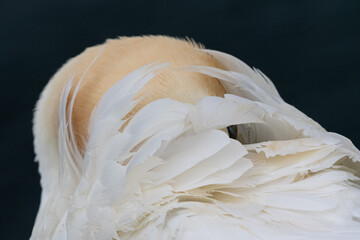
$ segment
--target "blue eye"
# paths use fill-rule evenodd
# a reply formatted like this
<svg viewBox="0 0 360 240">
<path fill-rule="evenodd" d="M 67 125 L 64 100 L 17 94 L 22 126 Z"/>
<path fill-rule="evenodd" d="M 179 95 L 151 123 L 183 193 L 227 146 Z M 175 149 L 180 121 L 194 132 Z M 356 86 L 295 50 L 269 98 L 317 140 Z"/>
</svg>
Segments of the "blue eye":
<svg viewBox="0 0 360 240">
<path fill-rule="evenodd" d="M 229 132 L 229 137 L 236 140 L 237 138 L 238 131 L 237 126 L 238 125 L 230 125 L 232 126 L 228 126 L 227 128 L 228 134 Z"/>
</svg>

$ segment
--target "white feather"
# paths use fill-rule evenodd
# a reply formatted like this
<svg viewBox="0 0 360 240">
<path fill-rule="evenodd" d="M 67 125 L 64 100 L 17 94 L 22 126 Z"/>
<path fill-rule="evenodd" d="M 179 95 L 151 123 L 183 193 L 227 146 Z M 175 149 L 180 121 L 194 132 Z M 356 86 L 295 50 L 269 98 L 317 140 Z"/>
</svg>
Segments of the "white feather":
<svg viewBox="0 0 360 240">
<path fill-rule="evenodd" d="M 84 155 L 80 155 L 77 151 L 69 122 L 76 90 L 67 110 L 67 101 L 72 82 L 67 85 L 60 105 L 59 134 L 59 151 L 63 153 L 60 158 L 64 160 L 64 168 L 55 190 L 51 191 L 43 201 L 31 239 L 252 239 L 358 239 L 360 232 L 360 204 L 359 167 L 360 153 L 347 138 L 326 132 L 320 125 L 282 100 L 272 82 L 258 70 L 253 70 L 236 58 L 219 52 L 205 50 L 224 64 L 228 71 L 202 66 L 192 66 L 186 69 L 219 78 L 229 92 L 224 98 L 210 96 L 200 99 L 195 105 L 162 98 L 147 105 L 129 119 L 127 126 L 120 131 L 126 120 L 122 120 L 139 102 L 133 98 L 145 84 L 164 68 L 167 64 L 150 64 L 138 69 L 119 81 L 106 92 L 93 112 L 88 129 L 89 139 Z M 250 131 L 253 136 L 249 144 L 243 144 L 228 137 L 221 129 L 230 125 L 246 126 L 243 131 Z"/>
</svg>

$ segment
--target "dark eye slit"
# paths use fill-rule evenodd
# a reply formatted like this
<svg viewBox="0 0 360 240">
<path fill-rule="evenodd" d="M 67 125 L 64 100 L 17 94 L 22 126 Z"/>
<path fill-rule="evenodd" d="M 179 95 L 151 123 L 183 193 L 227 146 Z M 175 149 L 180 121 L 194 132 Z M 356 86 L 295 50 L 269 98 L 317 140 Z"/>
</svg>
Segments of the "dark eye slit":
<svg viewBox="0 0 360 240">
<path fill-rule="evenodd" d="M 237 131 L 237 126 L 235 125 L 232 125 L 230 126 L 227 127 L 228 134 L 229 132 L 229 137 L 236 140 L 237 139 L 238 129 Z"/>
</svg>

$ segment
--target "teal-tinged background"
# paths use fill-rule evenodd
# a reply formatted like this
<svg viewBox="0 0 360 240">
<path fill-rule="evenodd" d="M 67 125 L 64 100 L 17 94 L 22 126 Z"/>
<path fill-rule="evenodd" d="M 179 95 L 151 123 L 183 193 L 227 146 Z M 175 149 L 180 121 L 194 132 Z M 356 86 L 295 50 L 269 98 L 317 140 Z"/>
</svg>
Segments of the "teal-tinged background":
<svg viewBox="0 0 360 240">
<path fill-rule="evenodd" d="M 162 34 L 181 37 L 188 36 L 203 44 L 208 48 L 227 52 L 260 69 L 273 80 L 284 100 L 295 106 L 322 125 L 329 131 L 337 132 L 350 138 L 356 146 L 360 147 L 360 5 L 360 1 L 355 0 L 271 1 L 214 1 L 210 0 L 198 1 L 161 1 L 157 0 L 137 1 L 112 1 L 108 0 L 64 1 L 55 0 L 37 1 L 0 0 L 0 153 L 0 227 L 0 239 L 29 239 L 39 203 L 40 195 L 39 177 L 34 159 L 31 126 L 33 107 L 41 91 L 49 79 L 67 59 L 76 55 L 89 46 L 101 43 L 106 39 L 126 35 Z"/>
</svg>

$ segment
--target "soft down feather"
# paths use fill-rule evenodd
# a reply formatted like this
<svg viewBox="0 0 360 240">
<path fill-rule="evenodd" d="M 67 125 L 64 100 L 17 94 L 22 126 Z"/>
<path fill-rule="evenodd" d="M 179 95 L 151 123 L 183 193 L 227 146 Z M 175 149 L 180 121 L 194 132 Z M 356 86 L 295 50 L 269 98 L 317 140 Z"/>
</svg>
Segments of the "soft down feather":
<svg viewBox="0 0 360 240">
<path fill-rule="evenodd" d="M 326 131 L 317 123 L 292 106 L 283 101 L 271 81 L 258 70 L 252 69 L 236 58 L 218 51 L 202 50 L 213 56 L 225 66 L 227 70 L 204 66 L 190 66 L 179 71 L 199 72 L 219 79 L 229 93 L 223 97 L 210 96 L 199 99 L 196 104 L 184 103 L 169 99 L 159 99 L 145 106 L 129 119 L 124 119 L 140 100 L 133 100 L 143 86 L 166 67 L 166 63 L 154 63 L 141 67 L 120 80 L 105 93 L 92 113 L 88 129 L 89 138 L 84 153 L 78 150 L 74 138 L 70 119 L 76 91 L 71 100 L 67 98 L 74 82 L 70 81 L 65 87 L 59 109 L 58 150 L 59 170 L 57 174 L 47 174 L 40 158 L 40 170 L 45 182 L 41 205 L 32 234 L 31 239 L 238 239 L 264 239 L 268 240 L 291 239 L 360 239 L 360 209 L 359 168 L 360 152 L 344 137 Z M 223 130 L 230 125 L 237 125 L 244 139 L 242 143 L 229 137 Z M 102 55 L 100 51 L 94 61 Z"/>
</svg>

